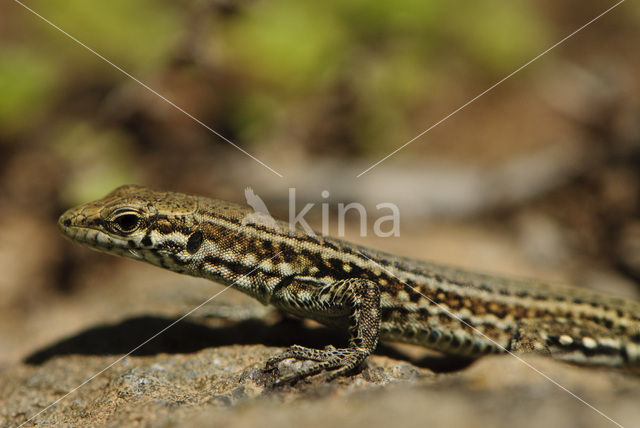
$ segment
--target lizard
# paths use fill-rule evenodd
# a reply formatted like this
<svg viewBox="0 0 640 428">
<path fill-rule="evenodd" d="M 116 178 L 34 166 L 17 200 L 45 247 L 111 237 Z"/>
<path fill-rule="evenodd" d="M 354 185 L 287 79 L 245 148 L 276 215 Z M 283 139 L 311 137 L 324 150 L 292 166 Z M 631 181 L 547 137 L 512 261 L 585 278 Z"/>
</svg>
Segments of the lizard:
<svg viewBox="0 0 640 428">
<path fill-rule="evenodd" d="M 616 366 L 640 366 L 640 303 L 572 286 L 503 278 L 389 254 L 329 237 L 309 234 L 297 229 L 290 230 L 288 222 L 276 221 L 280 227 L 245 222 L 252 212 L 248 207 L 221 200 L 168 191 L 157 191 L 136 185 L 125 185 L 114 190 L 103 198 L 68 210 L 59 217 L 58 226 L 67 237 L 96 250 L 146 262 L 179 273 L 205 278 L 234 288 L 294 316 L 311 319 L 327 326 L 348 329 L 349 345 L 340 349 L 330 345 L 323 349 L 306 348 L 295 344 L 266 362 L 265 370 L 278 371 L 282 361 L 290 359 L 311 361 L 286 375 L 278 375 L 277 383 L 290 383 L 325 372 L 327 380 L 350 374 L 360 367 L 381 341 L 415 344 L 451 355 L 472 359 L 488 354 L 535 352 L 576 363 Z"/>
</svg>

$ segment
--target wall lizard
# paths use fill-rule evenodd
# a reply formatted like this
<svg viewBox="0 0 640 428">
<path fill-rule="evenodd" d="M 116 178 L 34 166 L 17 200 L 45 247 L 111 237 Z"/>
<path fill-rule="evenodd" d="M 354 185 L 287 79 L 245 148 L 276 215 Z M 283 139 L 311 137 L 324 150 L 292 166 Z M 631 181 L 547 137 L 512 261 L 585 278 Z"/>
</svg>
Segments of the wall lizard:
<svg viewBox="0 0 640 428">
<path fill-rule="evenodd" d="M 295 345 L 266 362 L 266 370 L 273 370 L 285 359 L 311 360 L 315 362 L 281 378 L 278 382 L 292 382 L 327 370 L 327 379 L 347 374 L 359 366 L 375 349 L 379 340 L 416 344 L 450 354 L 473 358 L 486 354 L 508 352 L 537 352 L 573 362 L 615 366 L 640 365 L 640 304 L 575 287 L 501 278 L 392 255 L 331 238 L 290 231 L 287 222 L 276 228 L 242 221 L 253 212 L 249 208 L 223 201 L 173 192 L 154 191 L 140 186 L 121 186 L 102 199 L 68 210 L 59 219 L 59 227 L 71 239 L 97 250 L 147 262 L 180 273 L 206 278 L 235 288 L 293 315 L 312 319 L 329 326 L 349 329 L 350 340 L 347 348 L 313 349 Z"/>
</svg>

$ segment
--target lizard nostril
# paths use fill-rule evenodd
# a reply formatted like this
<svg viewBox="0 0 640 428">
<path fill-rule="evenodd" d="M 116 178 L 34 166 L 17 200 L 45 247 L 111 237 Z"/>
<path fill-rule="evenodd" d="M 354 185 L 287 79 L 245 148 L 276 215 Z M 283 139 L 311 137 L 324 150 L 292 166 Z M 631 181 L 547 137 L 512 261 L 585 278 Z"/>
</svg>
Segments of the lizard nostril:
<svg viewBox="0 0 640 428">
<path fill-rule="evenodd" d="M 66 227 L 70 227 L 71 225 L 71 219 L 68 218 L 63 221 L 63 225 Z"/>
</svg>

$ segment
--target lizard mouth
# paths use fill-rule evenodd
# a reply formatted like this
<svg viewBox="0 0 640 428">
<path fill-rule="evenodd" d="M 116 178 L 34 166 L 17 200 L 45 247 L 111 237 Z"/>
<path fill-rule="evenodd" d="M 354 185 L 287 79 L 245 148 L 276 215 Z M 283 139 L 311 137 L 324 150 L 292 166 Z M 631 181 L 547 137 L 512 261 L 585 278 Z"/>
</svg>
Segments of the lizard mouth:
<svg viewBox="0 0 640 428">
<path fill-rule="evenodd" d="M 112 252 L 117 252 L 127 244 L 114 239 L 107 234 L 98 230 L 87 227 L 76 226 L 63 227 L 63 231 L 67 238 L 79 243 L 90 246 L 90 247 L 101 251 Z"/>
</svg>

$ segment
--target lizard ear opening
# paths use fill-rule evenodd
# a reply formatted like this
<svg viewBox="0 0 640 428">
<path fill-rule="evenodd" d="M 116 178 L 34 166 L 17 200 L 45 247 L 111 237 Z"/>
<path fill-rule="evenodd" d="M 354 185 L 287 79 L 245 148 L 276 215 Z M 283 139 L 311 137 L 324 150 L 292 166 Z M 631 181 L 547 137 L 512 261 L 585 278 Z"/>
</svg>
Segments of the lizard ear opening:
<svg viewBox="0 0 640 428">
<path fill-rule="evenodd" d="M 202 244 L 204 237 L 202 231 L 198 230 L 195 231 L 195 232 L 191 234 L 187 242 L 187 250 L 190 254 L 194 254 L 198 251 Z"/>
</svg>

